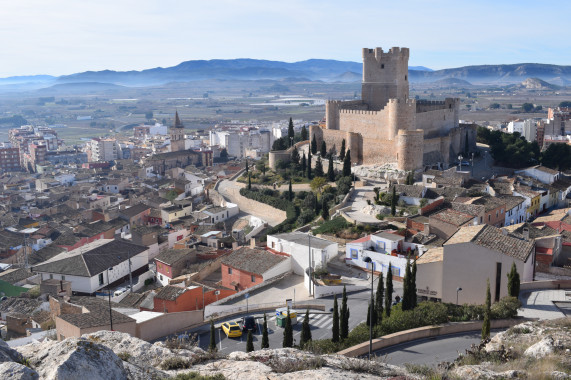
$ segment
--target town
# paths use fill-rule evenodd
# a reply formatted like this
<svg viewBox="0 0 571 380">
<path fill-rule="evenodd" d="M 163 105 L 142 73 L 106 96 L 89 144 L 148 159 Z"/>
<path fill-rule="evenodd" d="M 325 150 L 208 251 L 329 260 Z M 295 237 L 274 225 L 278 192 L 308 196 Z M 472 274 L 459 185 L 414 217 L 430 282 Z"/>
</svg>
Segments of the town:
<svg viewBox="0 0 571 380">
<path fill-rule="evenodd" d="M 310 100 L 325 112 L 322 118 L 263 121 L 243 120 L 221 122 L 204 129 L 188 129 L 177 108 L 160 122 L 151 112 L 127 133 L 102 133 L 69 144 L 60 135 L 61 127 L 43 123 L 13 127 L 0 147 L 0 301 L 1 337 L 13 348 L 45 340 L 61 341 L 103 331 L 118 331 L 151 343 L 193 340 L 199 348 L 226 353 L 295 346 L 356 356 L 383 354 L 381 342 L 372 350 L 368 340 L 399 332 L 389 322 L 422 306 L 427 321 L 405 327 L 411 329 L 438 323 L 480 320 L 477 330 L 494 318 L 494 329 L 513 327 L 513 317 L 548 320 L 567 316 L 571 275 L 571 107 L 565 104 L 552 107 L 541 117 L 480 124 L 460 118 L 460 99 L 425 100 L 409 95 L 408 48 L 363 49 L 362 94 L 353 100 Z M 438 305 L 448 305 L 443 320 L 427 320 L 438 315 Z"/>
</svg>

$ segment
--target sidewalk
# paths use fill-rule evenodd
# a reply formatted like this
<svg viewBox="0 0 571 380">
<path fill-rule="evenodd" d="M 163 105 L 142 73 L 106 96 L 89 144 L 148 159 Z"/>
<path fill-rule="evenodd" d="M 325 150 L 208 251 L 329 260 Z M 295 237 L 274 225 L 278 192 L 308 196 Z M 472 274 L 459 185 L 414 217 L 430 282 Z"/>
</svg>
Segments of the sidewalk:
<svg viewBox="0 0 571 380">
<path fill-rule="evenodd" d="M 529 318 L 550 319 L 565 318 L 565 314 L 556 307 L 553 302 L 562 301 L 568 301 L 565 296 L 565 290 L 540 290 L 536 291 L 532 291 L 524 293 L 519 297 L 522 302 L 522 310 L 518 311 L 518 316 Z"/>
</svg>

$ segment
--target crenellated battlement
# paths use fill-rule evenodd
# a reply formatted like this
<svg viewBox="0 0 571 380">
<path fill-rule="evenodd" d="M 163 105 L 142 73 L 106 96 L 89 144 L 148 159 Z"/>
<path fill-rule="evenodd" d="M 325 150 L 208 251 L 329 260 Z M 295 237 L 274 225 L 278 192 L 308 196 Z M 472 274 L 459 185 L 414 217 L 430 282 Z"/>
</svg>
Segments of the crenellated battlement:
<svg viewBox="0 0 571 380">
<path fill-rule="evenodd" d="M 380 111 L 360 110 L 356 109 L 341 109 L 339 110 L 340 114 L 346 114 L 365 115 L 369 115 L 373 116 L 378 115 L 382 112 L 382 110 Z"/>
<path fill-rule="evenodd" d="M 374 59 L 378 62 L 387 61 L 396 59 L 408 61 L 409 57 L 409 48 L 392 47 L 385 53 L 381 47 L 377 47 L 374 49 L 364 48 L 362 49 L 363 59 Z"/>
</svg>

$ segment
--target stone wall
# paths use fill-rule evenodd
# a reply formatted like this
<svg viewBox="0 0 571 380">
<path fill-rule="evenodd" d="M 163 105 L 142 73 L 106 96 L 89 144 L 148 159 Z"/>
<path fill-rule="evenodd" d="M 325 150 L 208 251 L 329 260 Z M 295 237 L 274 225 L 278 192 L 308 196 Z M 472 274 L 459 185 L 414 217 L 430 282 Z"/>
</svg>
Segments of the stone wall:
<svg viewBox="0 0 571 380">
<path fill-rule="evenodd" d="M 418 130 L 414 131 L 408 130 L 399 130 L 397 144 L 397 161 L 399 170 L 414 170 L 422 168 L 423 164 L 423 130 Z"/>
</svg>

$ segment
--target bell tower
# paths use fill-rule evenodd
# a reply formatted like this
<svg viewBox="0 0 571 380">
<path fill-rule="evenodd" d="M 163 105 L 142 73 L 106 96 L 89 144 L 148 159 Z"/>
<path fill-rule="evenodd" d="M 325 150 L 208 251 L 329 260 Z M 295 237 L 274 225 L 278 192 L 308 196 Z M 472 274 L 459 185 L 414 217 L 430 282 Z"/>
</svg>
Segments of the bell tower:
<svg viewBox="0 0 571 380">
<path fill-rule="evenodd" d="M 174 125 L 169 128 L 170 141 L 171 145 L 171 152 L 173 152 L 185 150 L 184 135 L 184 126 L 179 117 L 177 110 L 175 113 L 175 120 Z"/>
</svg>

